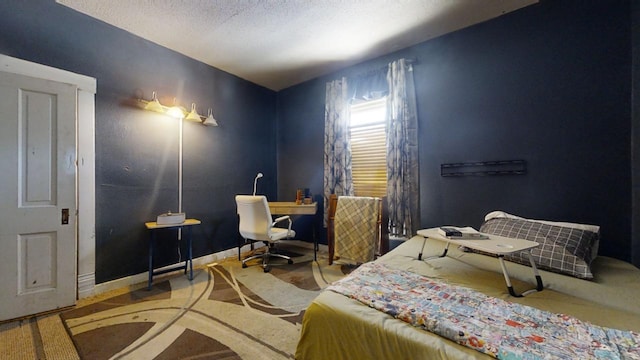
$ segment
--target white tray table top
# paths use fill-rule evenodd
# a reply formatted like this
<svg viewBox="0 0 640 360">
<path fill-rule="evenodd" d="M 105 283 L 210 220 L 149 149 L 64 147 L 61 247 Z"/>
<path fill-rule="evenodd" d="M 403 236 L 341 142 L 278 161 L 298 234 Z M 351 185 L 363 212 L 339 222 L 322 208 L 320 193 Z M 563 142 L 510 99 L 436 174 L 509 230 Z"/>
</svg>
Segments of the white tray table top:
<svg viewBox="0 0 640 360">
<path fill-rule="evenodd" d="M 438 228 L 430 228 L 417 231 L 418 235 L 446 242 L 453 244 L 460 245 L 476 250 L 498 255 L 503 255 L 530 249 L 539 246 L 539 243 L 527 240 L 514 238 L 510 238 L 489 234 L 482 234 L 488 237 L 487 239 L 467 240 L 469 239 L 457 239 L 444 236 L 438 232 Z"/>
</svg>

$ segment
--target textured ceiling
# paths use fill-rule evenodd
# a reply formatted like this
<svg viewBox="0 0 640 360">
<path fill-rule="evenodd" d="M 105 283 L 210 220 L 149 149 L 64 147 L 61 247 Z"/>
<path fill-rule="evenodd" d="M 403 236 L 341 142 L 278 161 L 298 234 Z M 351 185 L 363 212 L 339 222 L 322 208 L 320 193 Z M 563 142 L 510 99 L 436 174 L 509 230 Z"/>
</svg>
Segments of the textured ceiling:
<svg viewBox="0 0 640 360">
<path fill-rule="evenodd" d="M 486 20 L 537 2 L 536 0 L 264 0 L 56 0 L 61 4 L 212 66 L 273 90 L 279 90 L 356 63 L 377 57 Z"/>
</svg>

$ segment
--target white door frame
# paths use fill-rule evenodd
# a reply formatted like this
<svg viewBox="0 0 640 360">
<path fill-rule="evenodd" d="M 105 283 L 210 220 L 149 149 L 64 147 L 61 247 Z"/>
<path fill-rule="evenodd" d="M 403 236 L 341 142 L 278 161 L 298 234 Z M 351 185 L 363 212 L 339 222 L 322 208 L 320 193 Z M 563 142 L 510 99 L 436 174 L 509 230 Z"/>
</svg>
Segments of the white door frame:
<svg viewBox="0 0 640 360">
<path fill-rule="evenodd" d="M 77 271 L 78 299 L 94 295 L 95 289 L 95 95 L 98 81 L 94 78 L 0 54 L 0 71 L 8 72 L 43 79 L 75 85 L 78 89 L 76 134 L 77 148 L 77 177 L 76 194 L 78 214 L 77 219 L 76 239 L 77 243 Z"/>
</svg>

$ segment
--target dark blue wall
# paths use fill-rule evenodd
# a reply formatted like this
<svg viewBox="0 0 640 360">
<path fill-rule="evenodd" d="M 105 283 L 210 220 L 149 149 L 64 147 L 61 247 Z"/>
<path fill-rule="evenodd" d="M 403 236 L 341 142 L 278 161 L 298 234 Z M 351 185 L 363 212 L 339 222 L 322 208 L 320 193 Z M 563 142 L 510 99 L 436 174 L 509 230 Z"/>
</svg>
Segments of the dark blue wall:
<svg viewBox="0 0 640 360">
<path fill-rule="evenodd" d="M 308 187 L 315 196 L 321 195 L 325 83 L 342 75 L 357 75 L 401 57 L 416 58 L 415 72 L 420 120 L 421 225 L 425 227 L 443 224 L 479 225 L 486 211 L 499 209 L 530 217 L 601 224 L 603 254 L 629 260 L 632 246 L 631 232 L 631 55 L 630 6 L 628 1 L 548 1 L 336 73 L 275 93 L 46 0 L 0 2 L 0 53 L 98 78 L 96 101 L 96 279 L 98 283 L 146 271 L 147 234 L 142 224 L 164 211 L 177 209 L 177 124 L 169 119 L 128 106 L 129 100 L 141 96 L 147 99 L 155 89 L 165 103 L 175 96 L 184 106 L 196 101 L 202 114 L 211 106 L 222 126 L 211 128 L 185 123 L 184 208 L 189 216 L 202 219 L 204 225 L 194 228 L 196 257 L 236 246 L 238 235 L 233 194 L 251 192 L 256 171 L 264 172 L 257 191 L 280 200 L 293 200 L 296 188 Z M 439 164 L 446 162 L 523 158 L 529 162 L 529 174 L 521 177 L 452 179 L 439 177 Z M 294 225 L 303 238 L 311 238 L 307 219 L 300 217 Z M 176 259 L 175 248 L 167 243 L 160 263 L 173 263 Z"/>
<path fill-rule="evenodd" d="M 194 228 L 194 256 L 200 256 L 237 246 L 238 233 L 233 194 L 252 192 L 254 175 L 260 170 L 266 175 L 259 183 L 259 191 L 275 198 L 276 180 L 276 96 L 274 92 L 208 66 L 57 4 L 51 0 L 16 1 L 0 1 L 0 53 L 97 78 L 96 119 L 96 283 L 102 282 L 146 271 L 148 235 L 143 223 L 168 210 L 177 211 L 178 157 L 178 122 L 165 116 L 143 111 L 129 105 L 130 101 L 138 97 L 150 98 L 152 90 L 158 91 L 162 103 L 171 104 L 174 96 L 186 107 L 195 102 L 201 115 L 211 106 L 221 127 L 211 128 L 187 122 L 184 127 L 184 191 L 183 208 L 188 216 L 201 219 L 203 224 Z M 164 234 L 158 265 L 173 263 L 178 259 L 173 234 Z"/>
<path fill-rule="evenodd" d="M 444 224 L 480 226 L 485 214 L 497 209 L 532 218 L 588 223 L 602 225 L 601 254 L 629 260 L 632 246 L 631 233 L 631 46 L 630 3 L 626 1 L 544 1 L 501 17 L 278 92 L 279 197 L 287 196 L 295 186 L 307 185 L 315 195 L 322 192 L 322 149 L 324 125 L 324 91 L 326 82 L 340 77 L 361 74 L 401 57 L 418 59 L 414 68 L 419 116 L 420 195 L 421 227 L 430 227 Z M 440 163 L 524 159 L 528 165 L 528 174 L 524 176 L 445 178 L 440 176 Z"/>
<path fill-rule="evenodd" d="M 632 32 L 632 117 L 632 156 L 632 239 L 640 239 L 640 2 L 634 1 L 631 6 Z M 632 262 L 640 267 L 640 241 L 635 241 L 636 246 L 632 246 Z"/>
</svg>

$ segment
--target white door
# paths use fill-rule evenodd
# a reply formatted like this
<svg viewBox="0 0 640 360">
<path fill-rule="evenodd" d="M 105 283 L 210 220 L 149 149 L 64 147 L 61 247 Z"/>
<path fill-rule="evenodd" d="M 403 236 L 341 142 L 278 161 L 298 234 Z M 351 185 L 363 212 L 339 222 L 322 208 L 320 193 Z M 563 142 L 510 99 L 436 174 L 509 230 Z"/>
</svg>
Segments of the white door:
<svg viewBox="0 0 640 360">
<path fill-rule="evenodd" d="M 0 321 L 74 305 L 76 297 L 76 104 L 77 88 L 72 85 L 3 72 L 0 72 Z"/>
</svg>

